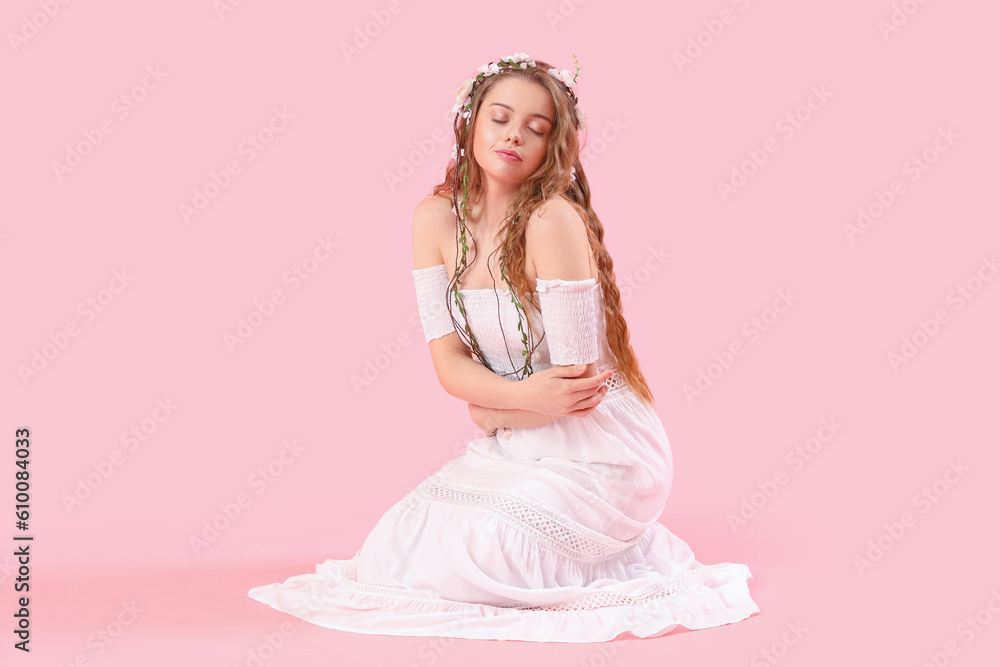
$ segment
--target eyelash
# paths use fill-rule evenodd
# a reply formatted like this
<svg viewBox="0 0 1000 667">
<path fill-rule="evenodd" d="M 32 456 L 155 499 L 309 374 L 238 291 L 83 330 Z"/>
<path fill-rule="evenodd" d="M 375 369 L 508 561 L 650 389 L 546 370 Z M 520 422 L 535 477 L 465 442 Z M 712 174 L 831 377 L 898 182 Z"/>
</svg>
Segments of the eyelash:
<svg viewBox="0 0 1000 667">
<path fill-rule="evenodd" d="M 541 136 L 544 134 L 543 133 L 533 129 L 534 128 L 528 128 L 529 130 L 533 132 L 537 135 Z M 490 119 L 495 123 L 502 124 L 508 122 L 506 121 L 502 121 L 495 119 Z"/>
</svg>

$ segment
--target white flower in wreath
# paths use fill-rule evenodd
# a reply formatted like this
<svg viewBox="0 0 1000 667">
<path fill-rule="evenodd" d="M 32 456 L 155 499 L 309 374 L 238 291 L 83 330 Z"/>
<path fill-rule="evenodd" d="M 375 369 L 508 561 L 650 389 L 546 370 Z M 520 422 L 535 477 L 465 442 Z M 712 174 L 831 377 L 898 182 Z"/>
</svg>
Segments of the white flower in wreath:
<svg viewBox="0 0 1000 667">
<path fill-rule="evenodd" d="M 561 81 L 562 81 L 567 88 L 572 88 L 574 84 L 573 76 L 568 69 L 559 70 L 556 68 L 550 68 L 548 71 L 552 76 Z"/>
<path fill-rule="evenodd" d="M 471 96 L 467 96 L 464 100 L 456 102 L 451 109 L 451 113 L 458 113 L 471 102 Z"/>
<path fill-rule="evenodd" d="M 587 126 L 587 120 L 578 103 L 576 106 L 576 113 L 578 118 L 580 130 L 586 130 Z"/>
<path fill-rule="evenodd" d="M 504 60 L 508 62 L 516 62 L 520 67 L 525 68 L 529 66 L 535 66 L 535 63 L 529 54 L 523 52 L 520 52 L 507 56 Z"/>
<path fill-rule="evenodd" d="M 456 90 L 455 97 L 456 105 L 464 106 L 467 102 L 466 98 L 469 98 L 476 79 L 468 78 L 463 81 L 461 86 Z M 465 103 L 461 102 L 466 99 Z"/>
<path fill-rule="evenodd" d="M 483 65 L 478 68 L 477 71 L 484 74 L 487 77 L 500 72 L 500 68 L 495 62 L 491 62 Z"/>
</svg>

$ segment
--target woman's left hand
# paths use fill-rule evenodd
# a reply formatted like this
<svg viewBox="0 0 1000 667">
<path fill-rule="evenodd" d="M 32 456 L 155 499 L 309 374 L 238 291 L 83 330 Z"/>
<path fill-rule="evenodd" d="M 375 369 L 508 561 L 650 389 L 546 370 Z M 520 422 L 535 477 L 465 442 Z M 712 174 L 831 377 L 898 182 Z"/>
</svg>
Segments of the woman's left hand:
<svg viewBox="0 0 1000 667">
<path fill-rule="evenodd" d="M 470 416 L 475 424 L 485 432 L 487 436 L 491 436 L 495 434 L 499 427 L 495 420 L 492 409 L 470 403 L 469 408 Z"/>
</svg>

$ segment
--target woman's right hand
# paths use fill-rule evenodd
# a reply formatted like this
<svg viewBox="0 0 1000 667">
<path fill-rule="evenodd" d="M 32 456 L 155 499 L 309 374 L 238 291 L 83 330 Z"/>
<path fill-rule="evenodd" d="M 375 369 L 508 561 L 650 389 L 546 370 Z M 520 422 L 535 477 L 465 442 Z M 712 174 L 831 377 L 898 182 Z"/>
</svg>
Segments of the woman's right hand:
<svg viewBox="0 0 1000 667">
<path fill-rule="evenodd" d="M 588 414 L 602 399 L 606 391 L 602 391 L 602 385 L 614 372 L 611 368 L 590 377 L 578 377 L 586 372 L 587 364 L 583 364 L 576 366 L 556 366 L 533 373 L 526 378 L 516 383 L 522 392 L 524 408 L 543 413 L 562 416 L 574 414 L 579 416 Z"/>
</svg>

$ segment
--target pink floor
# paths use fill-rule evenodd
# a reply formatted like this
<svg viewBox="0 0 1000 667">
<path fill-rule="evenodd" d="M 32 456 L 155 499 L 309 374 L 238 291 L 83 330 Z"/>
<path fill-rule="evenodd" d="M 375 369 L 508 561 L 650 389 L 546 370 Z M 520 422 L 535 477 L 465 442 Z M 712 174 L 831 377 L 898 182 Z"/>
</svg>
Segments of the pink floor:
<svg viewBox="0 0 1000 667">
<path fill-rule="evenodd" d="M 951 583 L 964 579 L 962 574 L 923 576 L 922 541 L 934 535 L 913 535 L 893 553 L 861 577 L 842 548 L 797 538 L 793 526 L 782 526 L 760 516 L 750 535 L 736 539 L 714 528 L 698 530 L 698 521 L 670 521 L 674 529 L 687 537 L 703 562 L 717 562 L 723 552 L 749 564 L 755 576 L 749 587 L 763 612 L 737 624 L 695 631 L 680 630 L 660 638 L 589 644 L 560 644 L 352 634 L 318 627 L 281 613 L 246 597 L 248 588 L 312 570 L 309 559 L 264 565 L 220 565 L 187 570 L 85 571 L 71 573 L 39 572 L 30 663 L 20 659 L 2 664 L 139 666 L 196 665 L 262 667 L 328 665 L 508 665 L 512 664 L 589 666 L 616 665 L 923 665 L 933 654 L 967 667 L 991 665 L 997 642 L 997 627 L 986 627 L 969 643 L 962 641 L 957 658 L 943 653 L 952 630 L 939 619 L 955 615 L 934 610 L 934 602 L 943 586 L 953 595 L 970 599 Z M 989 573 L 984 576 L 980 607 L 988 610 L 989 584 L 1000 584 Z M 109 646 L 98 638 L 101 630 L 116 636 Z M 131 622 L 119 632 L 115 622 L 120 618 Z M 780 541 L 781 549 L 767 546 Z"/>
</svg>

